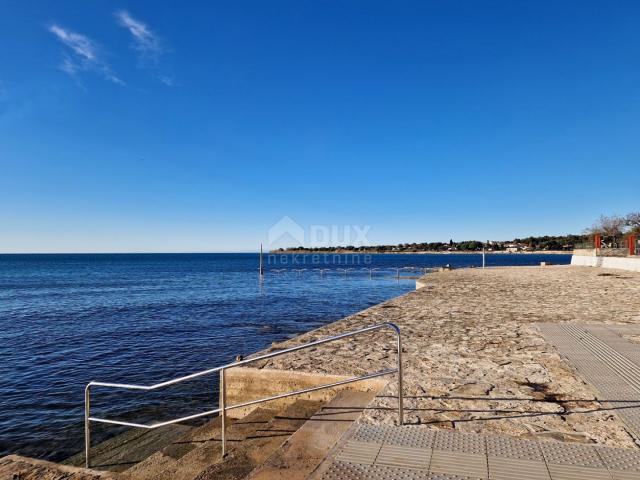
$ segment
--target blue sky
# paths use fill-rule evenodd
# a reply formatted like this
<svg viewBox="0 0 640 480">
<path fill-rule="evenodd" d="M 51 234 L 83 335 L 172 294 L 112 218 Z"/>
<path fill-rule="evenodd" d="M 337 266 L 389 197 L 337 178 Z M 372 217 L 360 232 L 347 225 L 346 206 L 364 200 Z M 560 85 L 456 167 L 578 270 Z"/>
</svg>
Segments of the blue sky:
<svg viewBox="0 0 640 480">
<path fill-rule="evenodd" d="M 92 1 L 25 2 L 0 0 L 0 252 L 247 251 L 268 240 L 268 229 L 285 215 L 301 225 L 366 226 L 370 243 L 509 238 L 528 235 L 580 232 L 601 214 L 621 214 L 640 209 L 640 6 L 639 2 L 399 1 L 144 2 Z"/>
</svg>

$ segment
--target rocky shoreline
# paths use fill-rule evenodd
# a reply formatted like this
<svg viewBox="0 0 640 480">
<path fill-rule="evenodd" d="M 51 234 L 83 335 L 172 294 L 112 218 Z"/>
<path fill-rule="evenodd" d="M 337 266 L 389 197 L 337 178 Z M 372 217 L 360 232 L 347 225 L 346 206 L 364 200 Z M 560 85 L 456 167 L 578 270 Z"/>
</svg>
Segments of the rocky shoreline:
<svg viewBox="0 0 640 480">
<path fill-rule="evenodd" d="M 378 305 L 293 339 L 272 346 L 271 351 L 385 321 L 396 323 L 402 329 L 405 378 L 406 423 L 424 425 L 428 428 L 451 429 L 468 432 L 509 434 L 517 437 L 599 444 L 615 447 L 636 448 L 635 443 L 617 416 L 595 399 L 595 392 L 544 339 L 535 324 L 539 322 L 620 323 L 640 326 L 640 274 L 583 267 L 506 267 L 485 269 L 463 269 L 429 274 L 419 280 L 423 288 Z M 279 357 L 256 366 L 318 373 L 358 375 L 388 368 L 396 360 L 392 334 L 380 331 L 367 337 L 352 338 Z M 368 408 L 362 421 L 379 424 L 396 423 L 397 383 L 391 381 Z"/>
</svg>

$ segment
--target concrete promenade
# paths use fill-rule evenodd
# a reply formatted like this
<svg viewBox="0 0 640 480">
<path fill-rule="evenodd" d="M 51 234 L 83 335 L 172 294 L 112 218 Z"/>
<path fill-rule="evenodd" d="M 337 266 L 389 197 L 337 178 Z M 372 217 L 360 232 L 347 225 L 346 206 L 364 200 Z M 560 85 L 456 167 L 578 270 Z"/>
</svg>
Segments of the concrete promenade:
<svg viewBox="0 0 640 480">
<path fill-rule="evenodd" d="M 554 480 L 628 480 L 640 477 L 640 274 L 599 268 L 565 266 L 458 270 L 427 275 L 419 283 L 423 288 L 282 344 L 278 348 L 383 321 L 398 323 L 404 336 L 406 420 L 411 426 L 397 427 L 396 382 L 392 382 L 371 403 L 358 423 L 344 436 L 314 474 L 312 480 L 414 479 L 435 480 L 455 479 Z M 391 335 L 377 334 L 364 341 L 349 339 L 325 351 L 303 352 L 262 366 L 338 374 L 360 374 L 381 369 L 395 360 Z"/>
<path fill-rule="evenodd" d="M 524 439 L 587 444 L 636 449 L 636 445 L 628 427 L 616 413 L 616 405 L 607 404 L 593 384 L 588 383 L 542 334 L 538 324 L 575 323 L 601 325 L 640 325 L 640 273 L 587 267 L 554 266 L 550 267 L 517 267 L 455 270 L 427 275 L 422 281 L 425 287 L 273 347 L 279 348 L 384 321 L 394 322 L 402 328 L 404 346 L 406 423 L 422 428 L 484 434 L 499 434 Z M 354 338 L 277 358 L 262 367 L 340 374 L 362 374 L 391 366 L 396 358 L 391 334 L 379 333 L 366 338 Z M 364 424 L 393 425 L 397 420 L 396 383 L 391 381 L 369 406 L 361 420 Z M 632 329 L 620 336 L 632 344 L 640 338 Z"/>
</svg>

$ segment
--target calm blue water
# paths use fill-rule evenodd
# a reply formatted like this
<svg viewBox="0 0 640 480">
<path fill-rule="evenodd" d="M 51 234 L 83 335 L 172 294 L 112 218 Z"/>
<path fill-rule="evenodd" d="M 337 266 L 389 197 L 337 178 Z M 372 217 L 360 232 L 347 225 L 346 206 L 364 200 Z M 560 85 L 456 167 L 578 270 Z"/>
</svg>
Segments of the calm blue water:
<svg viewBox="0 0 640 480">
<path fill-rule="evenodd" d="M 17 453 L 59 461 L 82 449 L 83 388 L 91 380 L 150 384 L 226 363 L 237 355 L 250 353 L 292 336 L 312 329 L 414 289 L 415 280 L 397 280 L 391 268 L 404 266 L 433 267 L 448 263 L 455 267 L 481 265 L 481 255 L 417 255 L 323 256 L 303 255 L 270 257 L 263 283 L 257 279 L 257 254 L 111 254 L 107 255 L 0 255 L 0 358 L 3 366 L 0 376 L 0 454 Z M 135 421 L 161 420 L 194 413 L 217 405 L 217 379 L 208 378 L 174 386 L 160 392 L 116 393 L 95 389 L 93 404 L 96 415 L 108 415 Z M 568 264 L 570 255 L 489 255 L 488 265 L 534 265 L 543 260 Z M 115 431 L 112 427 L 96 427 L 96 442 Z M 370 280 L 366 267 L 378 268 Z M 314 268 L 330 268 L 322 277 Z M 336 268 L 353 268 L 346 276 Z M 417 275 L 406 270 L 403 275 Z M 306 268 L 303 273 L 292 270 Z"/>
</svg>

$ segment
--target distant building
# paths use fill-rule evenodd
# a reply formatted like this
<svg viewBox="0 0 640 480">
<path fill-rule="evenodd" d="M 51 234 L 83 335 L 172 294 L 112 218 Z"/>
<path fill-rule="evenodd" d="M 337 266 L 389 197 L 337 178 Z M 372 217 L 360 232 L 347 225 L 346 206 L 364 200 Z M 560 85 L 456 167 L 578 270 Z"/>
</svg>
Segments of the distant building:
<svg viewBox="0 0 640 480">
<path fill-rule="evenodd" d="M 521 247 L 519 245 L 515 244 L 507 244 L 505 248 L 505 251 L 511 253 L 516 253 L 520 251 L 521 251 Z"/>
</svg>

